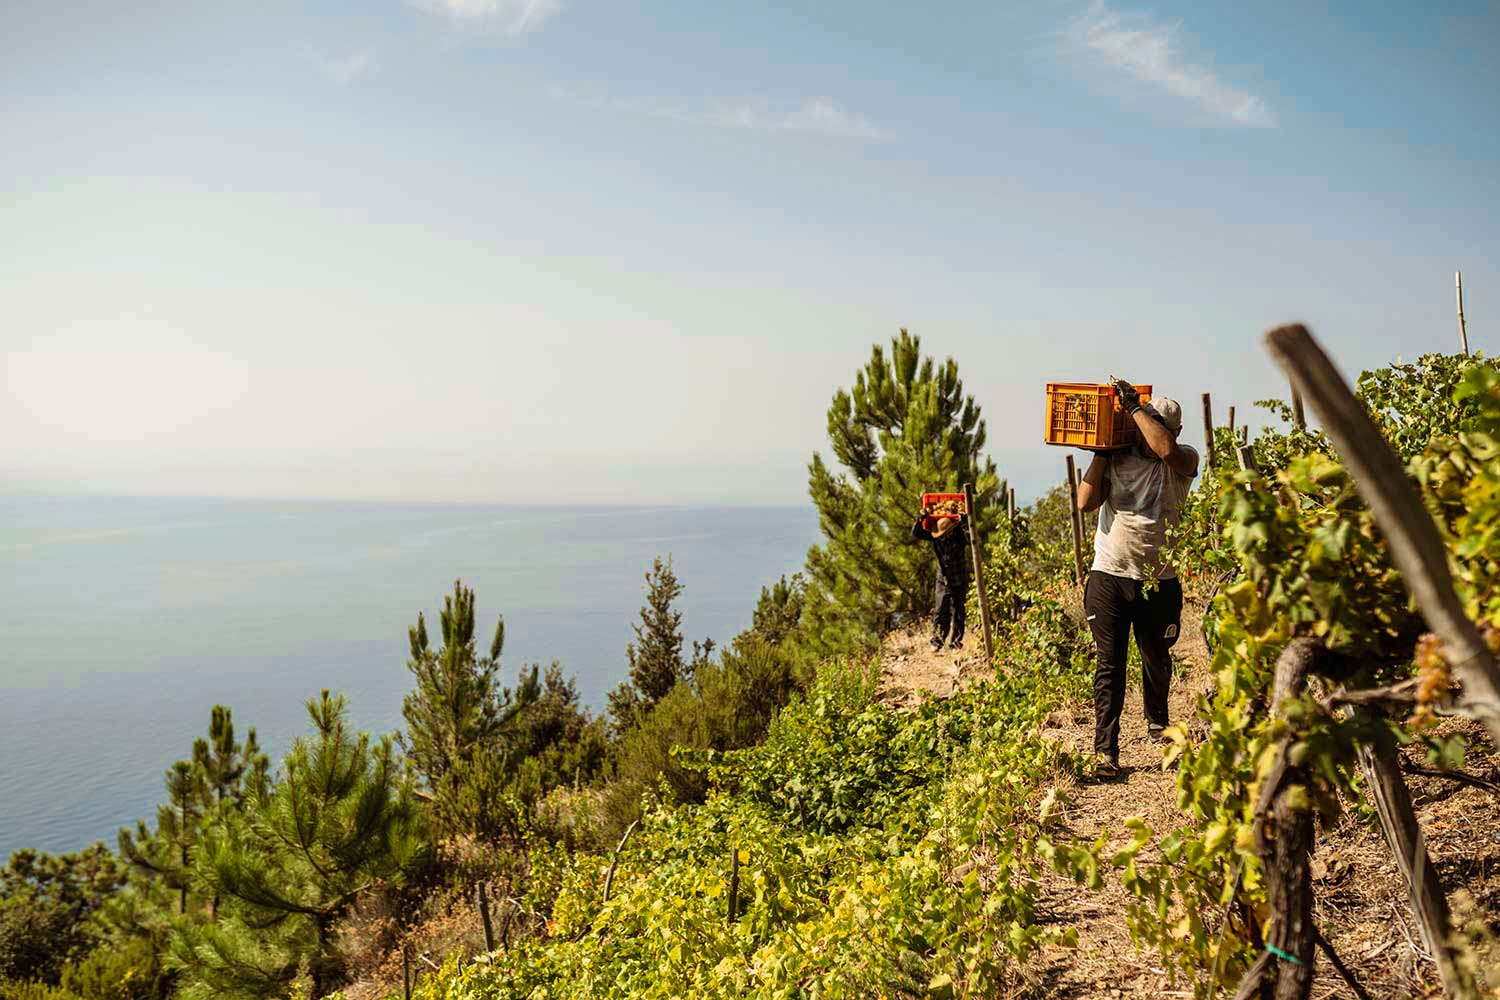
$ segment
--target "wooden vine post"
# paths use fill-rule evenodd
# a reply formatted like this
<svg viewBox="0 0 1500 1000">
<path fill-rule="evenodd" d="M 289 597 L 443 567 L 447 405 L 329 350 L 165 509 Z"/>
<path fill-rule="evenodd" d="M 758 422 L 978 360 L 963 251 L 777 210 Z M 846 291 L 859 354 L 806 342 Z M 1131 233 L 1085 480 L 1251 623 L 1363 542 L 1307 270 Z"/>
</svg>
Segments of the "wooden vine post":
<svg viewBox="0 0 1500 1000">
<path fill-rule="evenodd" d="M 1463 609 L 1452 583 L 1445 547 L 1433 521 L 1406 476 L 1404 468 L 1320 346 L 1301 324 L 1276 328 L 1265 335 L 1269 352 L 1311 405 L 1387 540 L 1390 554 L 1430 628 L 1441 640 L 1441 651 L 1463 689 L 1458 706 L 1485 726 L 1492 741 L 1500 747 L 1500 665 Z"/>
<path fill-rule="evenodd" d="M 410 963 L 410 946 L 403 942 L 402 949 L 403 985 L 403 992 L 404 1000 L 410 1000 L 412 989 L 412 979 Z"/>
<path fill-rule="evenodd" d="M 1208 478 L 1213 479 L 1216 466 L 1214 450 L 1214 428 L 1212 414 L 1211 394 L 1205 391 L 1201 397 L 1202 401 L 1203 417 L 1205 436 L 1205 457 L 1207 465 Z"/>
<path fill-rule="evenodd" d="M 607 874 L 603 892 L 602 902 L 607 903 L 610 897 L 618 863 L 619 857 L 629 839 L 639 824 L 639 820 L 634 820 L 625 830 L 618 844 L 611 861 Z"/>
<path fill-rule="evenodd" d="M 1459 706 L 1484 724 L 1493 739 L 1500 739 L 1500 667 L 1461 606 L 1454 590 L 1441 537 L 1398 459 L 1311 334 L 1301 324 L 1277 328 L 1267 333 L 1267 348 L 1300 393 L 1308 398 L 1386 538 L 1391 555 L 1431 629 L 1442 639 L 1442 652 L 1465 689 Z M 1385 834 L 1406 883 L 1424 943 L 1434 958 L 1448 997 L 1473 997 L 1473 988 L 1449 946 L 1449 911 L 1395 757 L 1365 743 L 1358 751 Z"/>
<path fill-rule="evenodd" d="M 974 583 L 978 600 L 985 653 L 988 662 L 992 662 L 994 657 L 992 629 L 992 620 L 985 583 L 982 550 L 982 541 L 979 533 L 977 519 L 974 515 L 975 509 L 973 483 L 964 483 L 963 490 L 965 501 L 965 511 L 967 515 L 974 571 Z M 1009 492 L 1012 508 L 1014 493 L 1013 488 Z"/>
<path fill-rule="evenodd" d="M 1081 586 L 1084 581 L 1082 554 L 1082 515 L 1078 507 L 1078 495 L 1079 491 L 1074 458 L 1071 453 L 1066 456 L 1067 478 L 1069 489 L 1075 583 Z"/>
<path fill-rule="evenodd" d="M 1262 992 L 1262 983 L 1275 968 L 1274 1000 L 1308 1000 L 1313 980 L 1313 962 L 1318 934 L 1313 920 L 1311 858 L 1315 841 L 1314 816 L 1306 791 L 1312 778 L 1305 765 L 1293 765 L 1290 752 L 1293 735 L 1284 738 L 1271 771 L 1262 781 L 1254 822 L 1257 849 L 1263 865 L 1269 915 L 1264 952 L 1245 975 L 1235 995 L 1236 1000 L 1247 1000 Z M 1316 639 L 1302 638 L 1291 642 L 1277 660 L 1271 707 L 1273 716 L 1284 715 L 1286 703 L 1302 695 L 1312 664 L 1322 648 Z"/>
<path fill-rule="evenodd" d="M 1408 789 L 1400 772 L 1398 751 L 1383 753 L 1368 744 L 1359 746 L 1359 756 L 1382 827 L 1408 889 L 1411 904 L 1424 945 L 1434 959 L 1447 996 L 1457 998 L 1474 997 L 1474 987 L 1462 970 L 1449 943 L 1450 911 L 1436 871 L 1428 854 L 1422 832 L 1412 806 Z"/>
<path fill-rule="evenodd" d="M 495 951 L 495 941 L 492 924 L 487 891 L 485 882 L 481 881 L 478 887 L 478 900 L 484 935 L 486 952 L 491 952 Z"/>
<path fill-rule="evenodd" d="M 1470 354 L 1468 344 L 1463 306 L 1463 291 L 1461 271 L 1456 271 L 1456 286 L 1457 316 L 1462 350 L 1466 356 Z"/>
<path fill-rule="evenodd" d="M 1007 494 L 1007 501 L 1008 517 L 1013 526 L 1015 521 L 1017 512 L 1017 506 L 1015 490 L 1013 487 L 1008 489 Z"/>
<path fill-rule="evenodd" d="M 739 891 L 739 849 L 731 844 L 731 860 L 727 912 L 728 923 L 733 924 L 739 919 L 738 895 Z"/>
<path fill-rule="evenodd" d="M 1294 424 L 1299 431 L 1306 432 L 1306 421 L 1303 400 L 1294 383 L 1291 389 L 1291 402 Z"/>
<path fill-rule="evenodd" d="M 512 921 L 519 909 L 520 904 L 510 899 L 504 899 L 502 903 L 502 921 L 500 931 L 500 941 L 502 949 L 508 952 L 509 942 L 509 933 Z"/>
<path fill-rule="evenodd" d="M 1236 428 L 1236 406 L 1230 405 L 1228 409 L 1228 427 L 1231 439 L 1233 442 Z"/>
</svg>

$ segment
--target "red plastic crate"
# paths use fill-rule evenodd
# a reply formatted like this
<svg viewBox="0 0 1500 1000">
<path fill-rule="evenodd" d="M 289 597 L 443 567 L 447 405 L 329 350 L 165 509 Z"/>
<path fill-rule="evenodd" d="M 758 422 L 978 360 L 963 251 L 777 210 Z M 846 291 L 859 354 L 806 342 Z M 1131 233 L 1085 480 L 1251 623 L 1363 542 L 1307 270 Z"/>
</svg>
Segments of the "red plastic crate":
<svg viewBox="0 0 1500 1000">
<path fill-rule="evenodd" d="M 1046 444 L 1096 451 L 1118 450 L 1135 444 L 1139 436 L 1133 419 L 1120 407 L 1113 385 L 1094 383 L 1046 383 L 1046 419 L 1044 440 Z M 1151 399 L 1152 385 L 1135 385 L 1143 403 Z"/>
<path fill-rule="evenodd" d="M 927 492 L 922 494 L 921 505 L 924 507 L 931 503 L 935 503 L 948 500 L 956 500 L 964 505 L 964 512 L 967 513 L 964 493 L 945 493 Z M 934 528 L 936 518 L 928 517 L 923 519 L 923 527 L 930 531 Z"/>
</svg>

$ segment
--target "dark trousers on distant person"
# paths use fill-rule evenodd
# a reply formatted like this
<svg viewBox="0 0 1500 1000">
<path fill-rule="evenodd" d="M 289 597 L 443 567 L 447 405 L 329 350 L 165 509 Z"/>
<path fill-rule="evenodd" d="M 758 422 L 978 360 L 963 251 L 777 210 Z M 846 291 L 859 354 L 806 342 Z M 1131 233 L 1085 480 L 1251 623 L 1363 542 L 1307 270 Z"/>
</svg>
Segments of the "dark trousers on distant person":
<svg viewBox="0 0 1500 1000">
<path fill-rule="evenodd" d="M 965 632 L 968 580 L 966 575 L 956 575 L 951 582 L 941 571 L 937 578 L 935 589 L 935 607 L 934 640 L 938 642 L 949 641 L 956 646 L 961 644 Z M 951 641 L 949 637 L 950 623 L 952 630 Z"/>
<path fill-rule="evenodd" d="M 1182 600 L 1181 586 L 1175 578 L 1158 581 L 1155 590 L 1147 596 L 1142 581 L 1118 577 L 1095 570 L 1090 572 L 1084 594 L 1084 610 L 1094 637 L 1098 656 L 1094 687 L 1096 722 L 1094 750 L 1115 760 L 1119 752 L 1119 731 L 1126 687 L 1129 634 L 1133 631 L 1143 664 L 1143 697 L 1146 720 L 1151 729 L 1168 725 L 1168 696 L 1172 669 L 1169 651 L 1179 635 Z"/>
</svg>

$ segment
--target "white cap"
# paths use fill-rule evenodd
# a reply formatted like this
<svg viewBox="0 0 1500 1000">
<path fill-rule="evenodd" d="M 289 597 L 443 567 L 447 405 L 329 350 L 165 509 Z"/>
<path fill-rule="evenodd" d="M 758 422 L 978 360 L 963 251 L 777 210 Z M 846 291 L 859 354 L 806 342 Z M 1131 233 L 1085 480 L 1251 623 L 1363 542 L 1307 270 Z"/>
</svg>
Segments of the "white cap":
<svg viewBox="0 0 1500 1000">
<path fill-rule="evenodd" d="M 1167 428 L 1174 434 L 1180 433 L 1182 425 L 1182 412 L 1180 404 L 1174 400 L 1165 397 L 1154 399 L 1148 404 L 1161 419 Z"/>
</svg>

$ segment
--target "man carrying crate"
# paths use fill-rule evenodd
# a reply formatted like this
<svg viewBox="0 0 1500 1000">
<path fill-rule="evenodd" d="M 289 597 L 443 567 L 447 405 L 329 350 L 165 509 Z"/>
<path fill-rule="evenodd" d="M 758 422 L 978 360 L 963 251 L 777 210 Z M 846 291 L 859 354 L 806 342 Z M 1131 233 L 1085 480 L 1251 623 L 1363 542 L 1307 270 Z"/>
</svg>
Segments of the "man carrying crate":
<svg viewBox="0 0 1500 1000">
<path fill-rule="evenodd" d="M 1136 389 L 1125 380 L 1113 380 L 1119 404 L 1129 413 L 1140 435 L 1136 445 L 1120 451 L 1095 454 L 1078 491 L 1077 507 L 1085 513 L 1102 508 L 1095 537 L 1095 559 L 1085 587 L 1084 610 L 1096 643 L 1098 658 L 1095 680 L 1095 757 L 1099 775 L 1118 774 L 1119 730 L 1125 692 L 1129 634 L 1133 630 L 1143 663 L 1143 697 L 1149 737 L 1159 741 L 1168 723 L 1168 694 L 1171 676 L 1170 649 L 1179 634 L 1182 593 L 1174 568 L 1159 558 L 1168 526 L 1176 523 L 1200 461 L 1196 449 L 1177 443 L 1182 421 L 1181 405 L 1167 398 L 1143 405 Z M 1152 579 L 1157 583 L 1148 594 L 1146 584 Z"/>
<path fill-rule="evenodd" d="M 947 514 L 938 514 L 930 530 L 925 522 L 934 515 L 935 504 L 925 504 L 912 528 L 912 538 L 931 542 L 939 567 L 935 588 L 935 608 L 934 631 L 931 644 L 934 651 L 942 649 L 945 641 L 954 649 L 961 646 L 965 630 L 966 609 L 965 604 L 969 583 L 966 554 L 969 544 L 966 516 Z M 952 632 L 949 640 L 950 623 Z"/>
</svg>

